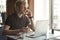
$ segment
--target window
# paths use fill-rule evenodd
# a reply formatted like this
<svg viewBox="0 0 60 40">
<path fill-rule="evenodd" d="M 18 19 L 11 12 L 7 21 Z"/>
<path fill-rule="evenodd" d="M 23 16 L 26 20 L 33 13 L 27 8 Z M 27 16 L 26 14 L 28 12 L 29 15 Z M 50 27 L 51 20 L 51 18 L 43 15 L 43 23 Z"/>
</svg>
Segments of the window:
<svg viewBox="0 0 60 40">
<path fill-rule="evenodd" d="M 0 12 L 6 12 L 6 0 L 0 0 Z"/>
<path fill-rule="evenodd" d="M 53 0 L 53 25 L 54 29 L 60 29 L 60 0 Z"/>
</svg>

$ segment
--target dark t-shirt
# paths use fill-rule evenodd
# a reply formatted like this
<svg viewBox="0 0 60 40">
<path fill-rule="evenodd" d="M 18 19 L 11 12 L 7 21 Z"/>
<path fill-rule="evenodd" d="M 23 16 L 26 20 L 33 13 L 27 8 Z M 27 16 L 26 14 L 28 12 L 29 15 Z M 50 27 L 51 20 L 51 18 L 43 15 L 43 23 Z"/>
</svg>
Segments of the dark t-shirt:
<svg viewBox="0 0 60 40">
<path fill-rule="evenodd" d="M 6 22 L 5 20 L 5 25 L 9 25 L 10 27 L 10 29 L 21 29 L 22 27 L 26 27 L 29 23 L 29 22 L 28 18 L 24 15 L 20 18 L 18 17 L 16 13 L 13 14 L 7 17 Z"/>
</svg>

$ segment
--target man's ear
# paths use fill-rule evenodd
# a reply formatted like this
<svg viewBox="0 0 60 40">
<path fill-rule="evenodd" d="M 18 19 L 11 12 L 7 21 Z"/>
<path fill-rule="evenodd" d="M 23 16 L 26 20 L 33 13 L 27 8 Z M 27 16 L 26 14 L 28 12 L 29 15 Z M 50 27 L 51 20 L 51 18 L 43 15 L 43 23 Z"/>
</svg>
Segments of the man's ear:
<svg viewBox="0 0 60 40">
<path fill-rule="evenodd" d="M 18 11 L 19 9 L 19 8 L 15 6 L 15 10 Z"/>
</svg>

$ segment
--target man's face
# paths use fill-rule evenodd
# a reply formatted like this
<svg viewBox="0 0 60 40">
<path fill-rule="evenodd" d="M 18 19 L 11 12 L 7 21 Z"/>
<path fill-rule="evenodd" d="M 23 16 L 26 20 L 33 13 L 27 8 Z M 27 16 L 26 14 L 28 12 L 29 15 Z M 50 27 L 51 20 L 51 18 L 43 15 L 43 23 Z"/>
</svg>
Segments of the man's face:
<svg viewBox="0 0 60 40">
<path fill-rule="evenodd" d="M 16 11 L 19 13 L 22 12 L 24 12 L 25 8 L 25 5 L 21 4 L 23 5 L 20 5 L 16 7 Z"/>
</svg>

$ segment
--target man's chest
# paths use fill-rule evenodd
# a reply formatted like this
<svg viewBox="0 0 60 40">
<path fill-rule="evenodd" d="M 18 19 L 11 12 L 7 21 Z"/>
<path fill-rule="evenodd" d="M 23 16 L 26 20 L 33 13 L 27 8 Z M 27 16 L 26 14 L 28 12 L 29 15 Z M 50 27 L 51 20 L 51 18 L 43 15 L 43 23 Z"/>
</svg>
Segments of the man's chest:
<svg viewBox="0 0 60 40">
<path fill-rule="evenodd" d="M 18 18 L 14 17 L 16 18 L 12 18 L 11 23 L 11 25 L 15 28 L 21 28 L 26 26 L 26 19 L 24 18 Z"/>
</svg>

